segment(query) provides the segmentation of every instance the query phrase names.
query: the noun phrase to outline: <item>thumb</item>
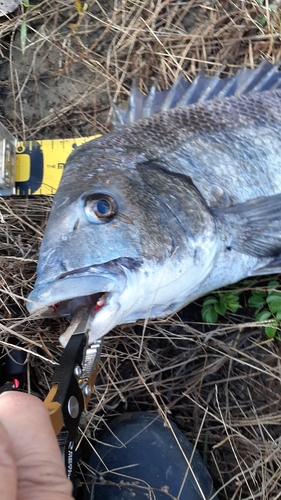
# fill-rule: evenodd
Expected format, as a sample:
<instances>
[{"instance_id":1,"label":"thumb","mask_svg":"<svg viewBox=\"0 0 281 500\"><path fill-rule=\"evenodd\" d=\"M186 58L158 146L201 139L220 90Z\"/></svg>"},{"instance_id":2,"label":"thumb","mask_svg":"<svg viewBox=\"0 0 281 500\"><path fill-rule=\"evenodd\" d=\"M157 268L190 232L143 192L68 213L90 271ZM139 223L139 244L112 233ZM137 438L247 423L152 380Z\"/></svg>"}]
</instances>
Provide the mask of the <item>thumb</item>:
<instances>
[{"instance_id":1,"label":"thumb","mask_svg":"<svg viewBox=\"0 0 281 500\"><path fill-rule=\"evenodd\" d=\"M4 426L0 423L0 498L3 500L16 500L17 488L17 477L16 466L14 458L12 452L12 444L8 434Z\"/></svg>"},{"instance_id":2,"label":"thumb","mask_svg":"<svg viewBox=\"0 0 281 500\"><path fill-rule=\"evenodd\" d=\"M50 421L49 414L44 404L36 397L21 393L13 392L5 392L0 397L0 423L2 423L2 429L0 449L0 471L0 498L4 500L51 500L71 500L72 484L67 480L64 466L58 444Z\"/></svg>"}]
</instances>

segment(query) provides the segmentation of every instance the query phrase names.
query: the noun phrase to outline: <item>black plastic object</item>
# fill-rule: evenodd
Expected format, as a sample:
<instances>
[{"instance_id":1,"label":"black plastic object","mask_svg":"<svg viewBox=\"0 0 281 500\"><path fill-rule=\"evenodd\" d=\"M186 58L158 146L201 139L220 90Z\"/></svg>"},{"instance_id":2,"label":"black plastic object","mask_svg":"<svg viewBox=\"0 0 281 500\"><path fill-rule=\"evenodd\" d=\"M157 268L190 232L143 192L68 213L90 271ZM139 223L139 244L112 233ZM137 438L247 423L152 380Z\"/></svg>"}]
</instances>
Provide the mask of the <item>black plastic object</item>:
<instances>
[{"instance_id":1,"label":"black plastic object","mask_svg":"<svg viewBox=\"0 0 281 500\"><path fill-rule=\"evenodd\" d=\"M198 453L194 453L192 458L193 447L178 428L172 423L173 434L160 417L151 413L138 412L125 414L112 421L110 427L101 436L99 442L95 444L95 451L91 457L89 465L93 473L88 479L88 492L85 492L84 500L145 500L149 498L157 500L169 500L173 498L184 500L205 500L216 499L211 478ZM191 471L186 463L191 459Z\"/></svg>"},{"instance_id":2,"label":"black plastic object","mask_svg":"<svg viewBox=\"0 0 281 500\"><path fill-rule=\"evenodd\" d=\"M27 369L26 358L27 354L23 350L17 349L10 349L9 353L4 351L0 352L0 393L9 390L15 390L18 388L22 388L25 382L26 378L26 373Z\"/></svg>"}]
</instances>

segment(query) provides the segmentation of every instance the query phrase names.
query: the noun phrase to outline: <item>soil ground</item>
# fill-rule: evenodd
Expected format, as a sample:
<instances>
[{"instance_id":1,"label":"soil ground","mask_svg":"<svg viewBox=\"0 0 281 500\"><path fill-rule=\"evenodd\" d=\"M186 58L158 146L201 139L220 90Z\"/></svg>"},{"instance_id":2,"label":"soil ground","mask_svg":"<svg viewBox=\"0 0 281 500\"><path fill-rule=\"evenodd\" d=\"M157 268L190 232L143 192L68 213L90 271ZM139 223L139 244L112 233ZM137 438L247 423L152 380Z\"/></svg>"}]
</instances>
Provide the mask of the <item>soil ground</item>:
<instances>
[{"instance_id":1,"label":"soil ground","mask_svg":"<svg viewBox=\"0 0 281 500\"><path fill-rule=\"evenodd\" d=\"M255 67L264 57L275 63L281 59L279 4L267 1L193 0L186 2L166 0L121 0L103 1L89 0L87 4L66 0L34 1L30 7L21 6L13 13L0 19L0 113L3 124L20 139L68 138L110 131L111 102L125 103L134 77L141 91L146 92L156 77L159 89L168 88L181 71L190 81L202 70L211 75L221 69L222 76L234 73L241 66ZM99 377L89 410L82 424L88 438L93 439L99 430L114 416L127 411L152 410L172 419L200 451L209 469L221 499L233 500L258 498L271 500L280 498L281 484L280 464L281 460L280 437L281 433L280 344L278 340L269 340L256 322L246 300L249 290L245 289L240 296L243 307L235 314L230 312L215 325L207 326L202 322L199 303L190 305L178 314L165 321L156 321L147 326L143 336L143 325L119 327L106 336ZM14 198L0 199L0 278L1 286L0 309L0 347L4 356L15 342L27 356L28 390L44 398L61 351L58 338L67 326L66 320L49 320L28 317L24 305L24 299L32 289L35 277L38 250L52 201L50 197ZM266 288L268 280L264 279L246 285L248 289L253 287Z\"/></svg>"}]
</instances>

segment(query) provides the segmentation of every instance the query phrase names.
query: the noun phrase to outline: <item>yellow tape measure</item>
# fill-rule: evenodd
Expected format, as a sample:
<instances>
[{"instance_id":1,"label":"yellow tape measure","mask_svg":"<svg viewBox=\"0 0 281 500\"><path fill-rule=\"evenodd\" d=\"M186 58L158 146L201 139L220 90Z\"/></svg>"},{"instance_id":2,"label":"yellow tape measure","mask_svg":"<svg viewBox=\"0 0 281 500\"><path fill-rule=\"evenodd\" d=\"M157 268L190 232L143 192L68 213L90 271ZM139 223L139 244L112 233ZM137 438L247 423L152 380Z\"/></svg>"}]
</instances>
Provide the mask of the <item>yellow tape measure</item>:
<instances>
[{"instance_id":1,"label":"yellow tape measure","mask_svg":"<svg viewBox=\"0 0 281 500\"><path fill-rule=\"evenodd\" d=\"M65 163L71 152L77 147L91 140L100 137L98 135L89 137L70 139L61 139L33 141L17 142L16 147L15 191L16 195L53 195L56 191L60 182Z\"/></svg>"}]
</instances>

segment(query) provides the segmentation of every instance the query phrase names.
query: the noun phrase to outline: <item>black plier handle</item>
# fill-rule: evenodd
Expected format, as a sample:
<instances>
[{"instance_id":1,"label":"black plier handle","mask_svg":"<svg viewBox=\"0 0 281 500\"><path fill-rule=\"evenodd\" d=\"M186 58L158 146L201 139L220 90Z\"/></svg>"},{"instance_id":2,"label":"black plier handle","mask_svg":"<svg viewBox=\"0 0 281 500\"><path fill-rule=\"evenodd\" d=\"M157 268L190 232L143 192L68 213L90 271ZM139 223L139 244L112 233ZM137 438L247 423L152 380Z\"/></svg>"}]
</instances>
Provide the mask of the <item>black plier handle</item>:
<instances>
[{"instance_id":1,"label":"black plier handle","mask_svg":"<svg viewBox=\"0 0 281 500\"><path fill-rule=\"evenodd\" d=\"M80 416L85 406L82 392L79 385L79 378L76 374L80 375L82 371L82 365L85 347L86 347L87 338L85 332L77 335L73 335L62 353L59 364L56 368L54 372L51 384L51 388L44 402L48 409L53 427L57 436L65 425L71 437L74 436L77 430Z\"/></svg>"},{"instance_id":2,"label":"black plier handle","mask_svg":"<svg viewBox=\"0 0 281 500\"><path fill-rule=\"evenodd\" d=\"M74 467L74 454L78 431L78 427L81 414L87 407L96 379L98 371L100 354L102 347L102 340L98 340L95 344L88 346L88 337L86 333L82 332L72 335L61 356L59 365L56 368L52 379L51 388L44 402L48 409L53 427L58 439L63 452L67 475L71 480Z\"/></svg>"}]
</instances>

